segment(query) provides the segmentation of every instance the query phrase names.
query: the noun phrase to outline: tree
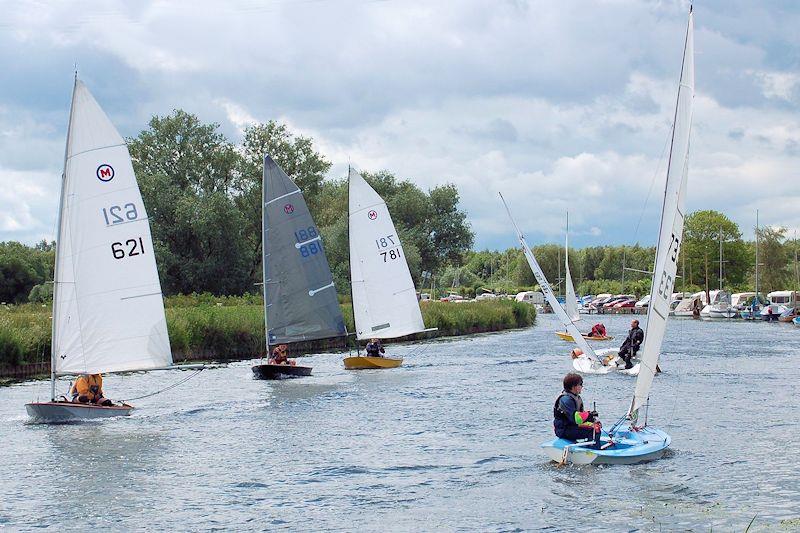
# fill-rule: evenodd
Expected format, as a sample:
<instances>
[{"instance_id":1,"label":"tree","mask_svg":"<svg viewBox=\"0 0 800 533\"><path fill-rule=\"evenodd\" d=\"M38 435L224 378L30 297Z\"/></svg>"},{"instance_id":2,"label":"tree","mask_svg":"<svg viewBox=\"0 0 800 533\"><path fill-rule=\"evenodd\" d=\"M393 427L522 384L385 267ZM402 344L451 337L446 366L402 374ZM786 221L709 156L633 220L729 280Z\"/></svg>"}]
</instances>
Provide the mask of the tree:
<instances>
[{"instance_id":1,"label":"tree","mask_svg":"<svg viewBox=\"0 0 800 533\"><path fill-rule=\"evenodd\" d=\"M685 257L687 271L691 273L690 283L696 283L704 286L706 291L719 284L720 238L723 246L723 282L729 286L734 286L743 282L746 277L750 263L747 247L742 240L738 225L721 213L711 210L702 210L690 214L686 217L681 252Z\"/></svg>"},{"instance_id":2,"label":"tree","mask_svg":"<svg viewBox=\"0 0 800 533\"><path fill-rule=\"evenodd\" d=\"M764 227L757 230L759 243L759 260L761 264L759 269L760 279L760 291L764 293L783 289L788 286L792 277L788 267L793 254L785 242L786 229L782 227Z\"/></svg>"},{"instance_id":3,"label":"tree","mask_svg":"<svg viewBox=\"0 0 800 533\"><path fill-rule=\"evenodd\" d=\"M238 175L234 181L235 203L243 216L246 227L244 233L250 258L250 276L252 284L261 280L261 231L263 159L267 154L278 164L303 192L307 205L318 226L320 222L317 218L320 202L320 198L324 177L332 165L322 155L315 151L312 139L293 135L285 124L269 121L268 123L249 126L245 129L242 144Z\"/></svg>"},{"instance_id":4,"label":"tree","mask_svg":"<svg viewBox=\"0 0 800 533\"><path fill-rule=\"evenodd\" d=\"M39 285L52 280L54 259L53 243L43 241L32 247L16 242L0 242L0 302L11 303L24 303L35 286Z\"/></svg>"},{"instance_id":5,"label":"tree","mask_svg":"<svg viewBox=\"0 0 800 533\"><path fill-rule=\"evenodd\" d=\"M183 293L207 291L216 294L240 294L251 289L250 262L245 236L247 226L243 215L233 200L232 193L239 157L234 148L218 130L218 124L202 124L197 117L179 109L167 117L152 117L148 129L129 141L129 148L150 221L163 288L166 293Z\"/></svg>"}]
</instances>

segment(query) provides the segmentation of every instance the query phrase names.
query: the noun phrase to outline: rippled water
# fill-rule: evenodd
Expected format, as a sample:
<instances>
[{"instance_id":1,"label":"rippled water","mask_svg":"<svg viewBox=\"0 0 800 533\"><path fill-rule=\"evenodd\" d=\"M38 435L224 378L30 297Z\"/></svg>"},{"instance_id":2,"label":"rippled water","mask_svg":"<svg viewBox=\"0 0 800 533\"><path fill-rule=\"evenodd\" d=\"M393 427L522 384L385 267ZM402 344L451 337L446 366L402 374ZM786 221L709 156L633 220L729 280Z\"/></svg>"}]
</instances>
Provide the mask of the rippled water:
<instances>
[{"instance_id":1,"label":"rippled water","mask_svg":"<svg viewBox=\"0 0 800 533\"><path fill-rule=\"evenodd\" d=\"M672 435L672 453L648 465L556 468L538 449L539 443L551 437L552 404L569 365L568 344L555 338L553 315L543 315L531 329L412 345L391 346L388 352L407 357L403 368L386 371L343 371L340 354L320 354L307 359L314 367L313 377L279 382L254 381L247 361L205 371L175 390L134 402L138 408L130 418L83 424L56 426L26 424L24 402L49 395L49 384L43 380L0 389L0 527L123 530L249 529L424 530L604 529L657 531L662 529L743 530L756 514L754 526L797 527L800 514L800 486L795 455L800 404L795 390L800 366L800 328L778 323L670 321L662 364L665 373L655 379L649 420ZM607 423L624 413L632 393L634 378L610 375L586 378L584 400L593 401ZM161 388L187 375L176 371L106 377L105 387L111 397L133 397ZM610 332L623 337L629 319L605 317Z\"/></svg>"}]
</instances>

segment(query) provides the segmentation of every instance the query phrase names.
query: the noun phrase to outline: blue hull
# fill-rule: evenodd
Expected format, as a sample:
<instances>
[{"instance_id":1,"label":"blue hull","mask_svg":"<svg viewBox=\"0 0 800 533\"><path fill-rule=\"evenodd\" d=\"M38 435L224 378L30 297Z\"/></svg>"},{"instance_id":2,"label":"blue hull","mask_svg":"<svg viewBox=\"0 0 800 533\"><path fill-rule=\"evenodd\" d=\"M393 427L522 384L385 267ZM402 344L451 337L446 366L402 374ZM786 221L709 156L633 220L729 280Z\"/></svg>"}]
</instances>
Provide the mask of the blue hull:
<instances>
[{"instance_id":1,"label":"blue hull","mask_svg":"<svg viewBox=\"0 0 800 533\"><path fill-rule=\"evenodd\" d=\"M634 464L656 460L663 456L671 442L671 438L664 432L656 428L646 427L638 431L632 431L629 425L617 430L614 434L614 444L602 450L593 449L586 446L575 446L574 442L558 438L544 443L540 446L552 461L562 462L566 451L566 462L577 464ZM601 439L604 444L610 441L607 433L603 431Z\"/></svg>"}]
</instances>

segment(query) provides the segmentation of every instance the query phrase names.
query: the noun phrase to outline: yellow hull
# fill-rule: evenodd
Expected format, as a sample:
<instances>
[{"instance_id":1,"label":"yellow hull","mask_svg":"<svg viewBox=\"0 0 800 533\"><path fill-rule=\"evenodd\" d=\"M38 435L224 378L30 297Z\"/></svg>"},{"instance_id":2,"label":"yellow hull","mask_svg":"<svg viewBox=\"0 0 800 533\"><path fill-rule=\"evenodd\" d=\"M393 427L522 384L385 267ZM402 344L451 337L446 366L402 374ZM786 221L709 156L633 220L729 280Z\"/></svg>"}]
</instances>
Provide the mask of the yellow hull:
<instances>
[{"instance_id":1,"label":"yellow hull","mask_svg":"<svg viewBox=\"0 0 800 533\"><path fill-rule=\"evenodd\" d=\"M348 357L344 359L344 363L345 369L371 369L394 368L398 367L403 363L403 358L374 357L362 356L357 356L355 357Z\"/></svg>"},{"instance_id":2,"label":"yellow hull","mask_svg":"<svg viewBox=\"0 0 800 533\"><path fill-rule=\"evenodd\" d=\"M589 340L602 341L613 340L613 336L596 337L592 337L587 335L581 335L585 340ZM569 333L563 332L558 332L558 331L554 333L561 339L567 341L573 341L573 337Z\"/></svg>"}]
</instances>

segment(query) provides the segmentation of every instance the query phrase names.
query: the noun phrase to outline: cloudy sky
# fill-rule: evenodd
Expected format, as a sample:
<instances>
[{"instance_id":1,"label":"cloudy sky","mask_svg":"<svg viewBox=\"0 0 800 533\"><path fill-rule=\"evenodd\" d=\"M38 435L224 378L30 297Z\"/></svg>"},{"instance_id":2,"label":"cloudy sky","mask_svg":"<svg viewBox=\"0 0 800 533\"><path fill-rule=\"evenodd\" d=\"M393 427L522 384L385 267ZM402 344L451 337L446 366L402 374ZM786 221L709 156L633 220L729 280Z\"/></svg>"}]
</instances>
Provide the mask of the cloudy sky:
<instances>
[{"instance_id":1,"label":"cloudy sky","mask_svg":"<svg viewBox=\"0 0 800 533\"><path fill-rule=\"evenodd\" d=\"M344 177L348 161L362 170L388 169L427 188L449 181L458 185L480 248L513 246L514 239L496 192L503 191L532 243L562 241L565 210L570 209L571 242L578 246L614 243L655 243L665 168L664 154L673 115L688 8L686 1L369 0L83 1L0 1L0 240L35 241L53 236L74 66L124 136L136 135L153 115L181 108L219 125L233 141L249 123L274 119L286 122L296 132L313 137L319 150L334 163L330 177ZM762 223L800 229L800 2L788 1L698 0L695 4L696 93L687 208L723 210L751 237L757 207Z\"/></svg>"}]
</instances>

